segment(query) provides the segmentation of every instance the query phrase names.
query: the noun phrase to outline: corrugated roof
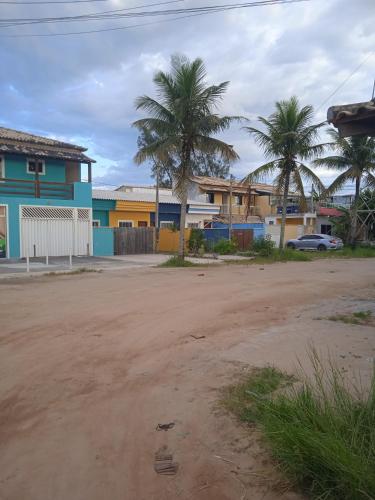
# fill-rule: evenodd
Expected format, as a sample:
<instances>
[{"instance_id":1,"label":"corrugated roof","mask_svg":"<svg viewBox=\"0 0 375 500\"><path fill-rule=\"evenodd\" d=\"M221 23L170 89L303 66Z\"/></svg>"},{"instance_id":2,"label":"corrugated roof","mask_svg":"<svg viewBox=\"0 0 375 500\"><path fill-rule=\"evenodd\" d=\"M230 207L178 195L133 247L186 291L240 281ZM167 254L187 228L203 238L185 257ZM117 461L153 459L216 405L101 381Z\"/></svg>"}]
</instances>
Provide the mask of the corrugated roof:
<instances>
[{"instance_id":1,"label":"corrugated roof","mask_svg":"<svg viewBox=\"0 0 375 500\"><path fill-rule=\"evenodd\" d=\"M109 200L115 200L147 202L155 202L156 192L145 193L139 192L128 192L105 190L93 189L92 194L92 199ZM159 197L159 202L168 204L180 204L180 202L176 196L170 195L164 195L160 194ZM217 207L215 205L194 200L188 200L188 204L196 206L209 207Z\"/></svg>"},{"instance_id":2,"label":"corrugated roof","mask_svg":"<svg viewBox=\"0 0 375 500\"><path fill-rule=\"evenodd\" d=\"M68 143L11 129L0 127L0 152L4 153L28 155L43 158L52 158L76 161L83 163L96 162L82 153L88 149L83 147Z\"/></svg>"}]
</instances>

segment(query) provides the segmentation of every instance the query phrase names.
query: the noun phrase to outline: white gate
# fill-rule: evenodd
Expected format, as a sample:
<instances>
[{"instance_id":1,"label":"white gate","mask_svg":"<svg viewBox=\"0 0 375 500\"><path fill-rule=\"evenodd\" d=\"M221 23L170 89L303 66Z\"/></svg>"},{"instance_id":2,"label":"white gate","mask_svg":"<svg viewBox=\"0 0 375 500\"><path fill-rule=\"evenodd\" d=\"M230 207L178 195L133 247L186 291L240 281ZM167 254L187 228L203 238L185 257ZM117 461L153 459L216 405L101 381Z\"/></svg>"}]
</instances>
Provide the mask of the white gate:
<instances>
[{"instance_id":1,"label":"white gate","mask_svg":"<svg viewBox=\"0 0 375 500\"><path fill-rule=\"evenodd\" d=\"M78 208L27 206L21 206L20 211L21 257L45 256L92 255L92 232L91 209L85 208Z\"/></svg>"}]
</instances>

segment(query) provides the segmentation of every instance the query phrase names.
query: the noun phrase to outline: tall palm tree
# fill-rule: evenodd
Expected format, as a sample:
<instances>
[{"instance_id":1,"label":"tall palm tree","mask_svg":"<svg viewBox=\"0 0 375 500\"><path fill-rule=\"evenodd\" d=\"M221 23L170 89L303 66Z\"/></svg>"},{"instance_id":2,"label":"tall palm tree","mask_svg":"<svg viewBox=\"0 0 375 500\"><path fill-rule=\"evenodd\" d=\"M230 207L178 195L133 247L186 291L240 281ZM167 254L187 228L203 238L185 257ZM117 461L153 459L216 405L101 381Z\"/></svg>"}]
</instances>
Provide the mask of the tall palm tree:
<instances>
[{"instance_id":1,"label":"tall palm tree","mask_svg":"<svg viewBox=\"0 0 375 500\"><path fill-rule=\"evenodd\" d=\"M306 210L306 202L303 184L303 180L312 182L319 191L324 188L319 178L304 162L322 153L324 145L315 143L318 137L319 129L324 123L312 124L313 112L312 106L305 106L301 108L296 97L292 97L288 100L276 102L276 111L267 119L263 117L258 117L258 121L264 126L265 131L250 127L244 127L263 150L265 157L271 160L250 173L242 182L255 182L276 173L275 185L277 194L282 194L282 215L279 248L283 249L284 241L288 195L291 189L300 196L300 206Z\"/></svg>"},{"instance_id":2,"label":"tall palm tree","mask_svg":"<svg viewBox=\"0 0 375 500\"><path fill-rule=\"evenodd\" d=\"M206 86L206 71L203 61L198 58L191 62L183 56L173 56L171 60L171 71L167 73L160 71L155 75L153 80L157 88L158 100L147 96L141 96L136 101L136 108L149 113L149 117L134 122L133 126L153 132L157 138L153 143L140 148L135 157L135 162L139 164L152 157L157 157L162 161L171 156L178 158L178 168L174 175L175 191L181 202L181 214L179 248L179 257L184 258L185 244L184 233L189 179L192 173L192 158L195 151L202 153L217 153L227 160L232 161L238 159L238 155L230 145L212 136L227 129L236 117L225 116L221 117L214 112L227 89L229 82L225 82L218 85Z\"/></svg>"},{"instance_id":3,"label":"tall palm tree","mask_svg":"<svg viewBox=\"0 0 375 500\"><path fill-rule=\"evenodd\" d=\"M351 226L349 238L349 243L354 246L357 235L357 214L360 197L361 185L363 184L367 187L375 188L375 139L364 136L357 136L346 138L341 138L338 132L330 128L328 132L333 141L329 146L338 154L314 160L314 164L318 166L323 166L337 170L341 172L324 193L326 196L330 196L339 190L349 181L355 182L355 195L354 202L350 210L351 216Z\"/></svg>"}]
</instances>

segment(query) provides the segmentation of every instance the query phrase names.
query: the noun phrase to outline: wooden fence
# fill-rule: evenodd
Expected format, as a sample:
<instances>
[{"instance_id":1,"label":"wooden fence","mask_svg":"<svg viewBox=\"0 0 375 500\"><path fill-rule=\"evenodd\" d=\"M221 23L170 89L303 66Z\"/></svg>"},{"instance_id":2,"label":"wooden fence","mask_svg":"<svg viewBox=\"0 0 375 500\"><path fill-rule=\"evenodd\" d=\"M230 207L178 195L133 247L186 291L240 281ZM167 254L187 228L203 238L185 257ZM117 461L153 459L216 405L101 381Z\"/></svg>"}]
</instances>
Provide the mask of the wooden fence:
<instances>
[{"instance_id":1,"label":"wooden fence","mask_svg":"<svg viewBox=\"0 0 375 500\"><path fill-rule=\"evenodd\" d=\"M154 248L155 228L150 228L142 227L140 228L114 228L114 251L115 255L147 254L154 253Z\"/></svg>"}]
</instances>

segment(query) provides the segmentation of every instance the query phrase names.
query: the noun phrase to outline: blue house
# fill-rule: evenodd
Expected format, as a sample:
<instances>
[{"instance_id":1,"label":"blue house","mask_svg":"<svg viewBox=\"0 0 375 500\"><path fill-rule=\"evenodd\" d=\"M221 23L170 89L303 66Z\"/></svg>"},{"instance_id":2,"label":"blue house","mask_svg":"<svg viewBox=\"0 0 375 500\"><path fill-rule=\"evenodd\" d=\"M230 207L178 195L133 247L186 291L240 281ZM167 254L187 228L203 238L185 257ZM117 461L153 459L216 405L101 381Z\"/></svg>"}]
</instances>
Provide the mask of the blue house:
<instances>
[{"instance_id":1,"label":"blue house","mask_svg":"<svg viewBox=\"0 0 375 500\"><path fill-rule=\"evenodd\" d=\"M5 128L0 128L0 257L14 258L39 256L92 255L93 250L92 239L92 206L91 165L94 161L85 155L85 148L55 140ZM81 175L81 164L87 164L88 182L83 182Z\"/></svg>"}]
</instances>

